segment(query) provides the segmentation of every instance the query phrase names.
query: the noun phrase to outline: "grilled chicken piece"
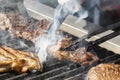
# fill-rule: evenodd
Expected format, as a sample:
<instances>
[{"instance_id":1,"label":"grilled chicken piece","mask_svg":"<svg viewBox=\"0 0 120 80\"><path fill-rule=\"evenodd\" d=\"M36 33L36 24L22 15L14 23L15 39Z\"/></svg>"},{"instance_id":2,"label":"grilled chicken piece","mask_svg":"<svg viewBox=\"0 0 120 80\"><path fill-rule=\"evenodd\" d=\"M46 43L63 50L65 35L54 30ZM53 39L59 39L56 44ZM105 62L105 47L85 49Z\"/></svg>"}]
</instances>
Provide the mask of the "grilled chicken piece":
<instances>
[{"instance_id":1,"label":"grilled chicken piece","mask_svg":"<svg viewBox=\"0 0 120 80\"><path fill-rule=\"evenodd\" d=\"M42 67L40 63L39 62L37 55L36 55L32 53L23 52L18 50L13 49L9 47L2 46L1 48L0 46L0 73L3 72L12 71L10 70L15 71L19 73L24 73L28 71L36 70L41 71L42 69Z\"/></svg>"},{"instance_id":2,"label":"grilled chicken piece","mask_svg":"<svg viewBox=\"0 0 120 80\"><path fill-rule=\"evenodd\" d=\"M84 48L80 48L74 51L64 50L62 50L72 42L71 39L67 38L63 38L61 41L57 41L59 42L55 45L48 48L48 53L52 55L54 57L59 59L60 60L68 60L73 62L78 63L84 66L89 65L87 64L91 64L99 59L98 58L98 57L94 55L90 52L85 52L85 49Z\"/></svg>"},{"instance_id":3,"label":"grilled chicken piece","mask_svg":"<svg viewBox=\"0 0 120 80\"><path fill-rule=\"evenodd\" d=\"M111 64L103 63L105 64L100 64L96 66L91 68L88 73L87 76L86 80L120 80L120 65L116 64Z\"/></svg>"}]
</instances>

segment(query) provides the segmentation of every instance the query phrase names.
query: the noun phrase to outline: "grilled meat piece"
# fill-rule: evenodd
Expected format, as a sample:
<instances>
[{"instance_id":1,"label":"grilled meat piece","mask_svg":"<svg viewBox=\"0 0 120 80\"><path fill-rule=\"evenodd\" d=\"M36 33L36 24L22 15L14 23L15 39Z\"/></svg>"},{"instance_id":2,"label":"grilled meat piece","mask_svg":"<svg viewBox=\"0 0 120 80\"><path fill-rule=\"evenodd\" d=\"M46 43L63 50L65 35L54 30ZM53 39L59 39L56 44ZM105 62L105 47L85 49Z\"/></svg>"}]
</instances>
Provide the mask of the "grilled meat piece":
<instances>
[{"instance_id":1,"label":"grilled meat piece","mask_svg":"<svg viewBox=\"0 0 120 80\"><path fill-rule=\"evenodd\" d=\"M19 34L21 33L18 34L22 36L19 37L23 37L25 39L33 41L34 39L35 38L41 36L44 32L45 34L45 32L48 28L49 21L45 19L44 19L40 21L36 21L34 24L34 25L31 26L30 24L26 29L23 29L23 33ZM32 22L31 24L33 24ZM16 31L16 30L15 29L15 31ZM20 32L20 31L19 30L19 32ZM16 34L16 36L17 36L17 35Z\"/></svg>"},{"instance_id":2,"label":"grilled meat piece","mask_svg":"<svg viewBox=\"0 0 120 80\"><path fill-rule=\"evenodd\" d=\"M42 69L42 67L39 62L37 55L36 55L32 53L24 52L17 50L13 49L9 47L2 46L1 48L0 46L0 73L3 72L12 71L10 70L15 71L19 73L24 73L28 71L36 70L41 71Z\"/></svg>"},{"instance_id":3,"label":"grilled meat piece","mask_svg":"<svg viewBox=\"0 0 120 80\"><path fill-rule=\"evenodd\" d=\"M37 37L42 35L45 31L46 29L47 31L48 26L46 26L50 23L45 19L42 19L44 20L33 22L35 23L31 23L26 27L24 27L20 26L22 27L18 26L11 29L14 29L12 30L15 36L17 37L21 37L27 40L33 41L34 43L34 39Z\"/></svg>"},{"instance_id":4,"label":"grilled meat piece","mask_svg":"<svg viewBox=\"0 0 120 80\"><path fill-rule=\"evenodd\" d=\"M56 50L56 51L53 51L53 52L51 51L52 50L54 49L54 50L57 49L55 47L54 48L53 47L50 47L53 48L53 49L49 49L49 51L48 51L50 54L59 59L59 60L68 60L83 65L83 66L90 65L94 62L98 60L98 57L95 56L96 56L89 52L86 52L86 53L82 54L83 52L81 52L82 51L82 48L77 49L76 51L62 51L62 50ZM50 52L49 51L50 51Z\"/></svg>"},{"instance_id":5,"label":"grilled meat piece","mask_svg":"<svg viewBox=\"0 0 120 80\"><path fill-rule=\"evenodd\" d=\"M29 20L23 17L22 15L18 14L14 14L8 13L6 14L0 13L0 25L3 25L1 26L0 27L0 29L9 31L10 32L12 36L19 37L21 37L27 40L34 41L34 38L42 35L45 31L46 30L48 29L49 21L45 19L39 20L41 21L35 20L34 21L31 17Z\"/></svg>"},{"instance_id":6,"label":"grilled meat piece","mask_svg":"<svg viewBox=\"0 0 120 80\"><path fill-rule=\"evenodd\" d=\"M12 15L14 16L8 15L9 19L12 21L13 27L12 25L12 30L11 30L14 35L14 36L19 37L21 37L27 40L33 41L35 37L41 36L45 31L46 29L47 31L48 27L49 21L45 19L39 20L41 21L30 19L29 21L26 19L22 17L24 16L18 15Z\"/></svg>"},{"instance_id":7,"label":"grilled meat piece","mask_svg":"<svg viewBox=\"0 0 120 80\"><path fill-rule=\"evenodd\" d=\"M63 49L72 42L71 39L67 38L62 38L64 39L60 41L59 40L57 44L48 48L48 53L52 55L54 57L59 59L60 60L68 60L73 62L78 63L84 66L89 65L87 64L91 64L99 59L98 58L98 57L94 55L90 52L85 52L85 49L83 48L78 48L78 49L74 51L64 50Z\"/></svg>"},{"instance_id":8,"label":"grilled meat piece","mask_svg":"<svg viewBox=\"0 0 120 80\"><path fill-rule=\"evenodd\" d=\"M100 64L96 66L91 68L88 73L87 76L86 80L120 80L120 65L116 64L111 64L103 63L105 64Z\"/></svg>"}]
</instances>

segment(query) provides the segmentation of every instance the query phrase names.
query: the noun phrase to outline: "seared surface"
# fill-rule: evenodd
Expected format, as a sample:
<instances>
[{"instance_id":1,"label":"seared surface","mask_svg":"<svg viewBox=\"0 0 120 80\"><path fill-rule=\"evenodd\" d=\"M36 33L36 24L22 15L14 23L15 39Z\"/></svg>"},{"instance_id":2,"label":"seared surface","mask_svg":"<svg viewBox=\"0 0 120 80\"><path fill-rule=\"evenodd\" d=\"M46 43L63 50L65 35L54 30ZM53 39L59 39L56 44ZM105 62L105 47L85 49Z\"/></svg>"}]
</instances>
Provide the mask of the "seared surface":
<instances>
[{"instance_id":1,"label":"seared surface","mask_svg":"<svg viewBox=\"0 0 120 80\"><path fill-rule=\"evenodd\" d=\"M100 64L96 66L91 68L88 72L87 77L87 79L85 80L120 80L120 65L116 64Z\"/></svg>"},{"instance_id":2,"label":"seared surface","mask_svg":"<svg viewBox=\"0 0 120 80\"><path fill-rule=\"evenodd\" d=\"M60 60L66 60L81 64L82 65L84 66L90 64L90 65L94 62L98 60L98 58L95 54L94 56L91 52L86 52L84 48L83 46L83 48L79 48L74 51L66 50L64 50L65 47L69 45L72 41L71 42L71 38L65 37L63 39L57 42L57 44L48 48L48 52L53 56L56 58L58 58Z\"/></svg>"},{"instance_id":3,"label":"seared surface","mask_svg":"<svg viewBox=\"0 0 120 80\"><path fill-rule=\"evenodd\" d=\"M21 52L23 51L16 50L9 47L2 46L1 48L0 46L0 73L3 72L11 71L15 71L19 73L24 73L28 71L36 70L41 71L42 69L42 67L39 62L37 55L33 53Z\"/></svg>"}]
</instances>

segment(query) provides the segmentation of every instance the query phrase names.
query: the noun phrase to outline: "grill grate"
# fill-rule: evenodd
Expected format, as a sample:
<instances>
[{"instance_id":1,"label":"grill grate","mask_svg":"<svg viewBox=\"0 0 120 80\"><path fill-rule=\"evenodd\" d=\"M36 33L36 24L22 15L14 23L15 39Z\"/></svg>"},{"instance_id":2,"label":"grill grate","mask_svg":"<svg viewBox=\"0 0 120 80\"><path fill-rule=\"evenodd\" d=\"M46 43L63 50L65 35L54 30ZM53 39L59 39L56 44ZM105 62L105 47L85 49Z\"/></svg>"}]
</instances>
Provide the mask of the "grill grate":
<instances>
[{"instance_id":1,"label":"grill grate","mask_svg":"<svg viewBox=\"0 0 120 80\"><path fill-rule=\"evenodd\" d=\"M21 74L19 75L12 72L6 73L4 73L0 74L0 80L84 80L87 72L92 66L97 64L104 63L113 63L120 64L120 55L116 54L112 53L114 52L108 51L105 49L97 47L95 47L95 52L99 55L97 56L101 59L100 60L92 65L86 66L88 67L83 67L77 64L71 62L65 61L59 61L55 59L52 59L48 61L44 64L44 67L43 72L39 73L41 72L32 72Z\"/></svg>"}]
</instances>

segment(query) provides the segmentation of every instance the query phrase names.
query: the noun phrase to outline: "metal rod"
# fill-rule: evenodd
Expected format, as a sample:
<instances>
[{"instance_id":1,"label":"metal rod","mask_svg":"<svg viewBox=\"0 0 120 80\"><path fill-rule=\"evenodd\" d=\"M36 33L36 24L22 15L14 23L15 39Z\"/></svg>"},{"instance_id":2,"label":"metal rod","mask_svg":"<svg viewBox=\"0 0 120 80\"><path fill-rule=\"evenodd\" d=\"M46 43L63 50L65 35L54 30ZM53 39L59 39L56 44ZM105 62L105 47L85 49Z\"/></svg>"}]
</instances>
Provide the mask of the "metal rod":
<instances>
[{"instance_id":1,"label":"metal rod","mask_svg":"<svg viewBox=\"0 0 120 80\"><path fill-rule=\"evenodd\" d=\"M117 36L120 35L120 31L115 31L117 32L114 32L101 38L96 40L92 42L92 47L94 45L98 45L104 42Z\"/></svg>"}]
</instances>

